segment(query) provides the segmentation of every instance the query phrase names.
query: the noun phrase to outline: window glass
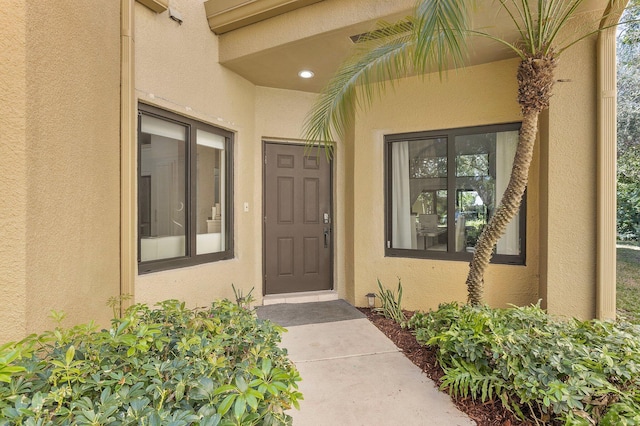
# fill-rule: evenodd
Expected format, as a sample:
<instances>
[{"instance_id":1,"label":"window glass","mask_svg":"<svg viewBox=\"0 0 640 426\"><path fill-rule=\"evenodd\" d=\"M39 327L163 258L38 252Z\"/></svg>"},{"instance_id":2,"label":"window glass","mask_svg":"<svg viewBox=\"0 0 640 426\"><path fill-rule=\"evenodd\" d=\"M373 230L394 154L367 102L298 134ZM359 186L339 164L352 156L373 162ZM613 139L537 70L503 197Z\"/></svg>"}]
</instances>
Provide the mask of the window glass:
<instances>
[{"instance_id":1,"label":"window glass","mask_svg":"<svg viewBox=\"0 0 640 426\"><path fill-rule=\"evenodd\" d=\"M221 136L197 129L197 228L196 253L201 254L225 251L225 198L224 194L225 158L224 154L225 138Z\"/></svg>"},{"instance_id":2,"label":"window glass","mask_svg":"<svg viewBox=\"0 0 640 426\"><path fill-rule=\"evenodd\" d=\"M447 191L447 141L443 138L422 139L424 140L400 141L392 144L392 184L391 199L392 207L393 241L393 248L434 250L447 251L447 207L446 203Z\"/></svg>"},{"instance_id":3,"label":"window glass","mask_svg":"<svg viewBox=\"0 0 640 426\"><path fill-rule=\"evenodd\" d=\"M388 187L388 215L389 219L387 254L425 257L467 259L471 257L480 234L496 210L509 179L517 145L519 124L479 128L452 129L447 131L429 132L388 136L388 168L390 175ZM508 226L506 232L497 245L496 254L507 256L503 259L509 263L522 263L521 236L522 230L519 213Z\"/></svg>"},{"instance_id":4,"label":"window glass","mask_svg":"<svg viewBox=\"0 0 640 426\"><path fill-rule=\"evenodd\" d=\"M185 196L186 128L181 125L165 121L149 116L141 116L140 146L139 209L140 257L142 261L181 257L185 255L187 205Z\"/></svg>"},{"instance_id":5,"label":"window glass","mask_svg":"<svg viewBox=\"0 0 640 426\"><path fill-rule=\"evenodd\" d=\"M138 142L139 151L138 198L138 271L144 273L233 258L232 182L232 133L155 107L140 104Z\"/></svg>"}]
</instances>

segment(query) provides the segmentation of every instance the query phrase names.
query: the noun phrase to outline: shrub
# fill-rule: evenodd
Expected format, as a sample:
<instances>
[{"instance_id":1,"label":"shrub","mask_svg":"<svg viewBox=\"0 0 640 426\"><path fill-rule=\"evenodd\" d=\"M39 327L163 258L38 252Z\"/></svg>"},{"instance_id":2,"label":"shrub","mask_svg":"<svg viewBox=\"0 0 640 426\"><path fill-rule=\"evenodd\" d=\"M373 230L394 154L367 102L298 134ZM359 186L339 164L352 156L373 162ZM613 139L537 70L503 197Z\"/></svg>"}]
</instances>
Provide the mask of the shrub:
<instances>
[{"instance_id":1,"label":"shrub","mask_svg":"<svg viewBox=\"0 0 640 426\"><path fill-rule=\"evenodd\" d=\"M159 303L159 309L153 310L142 304L135 305L127 310L121 319L114 319L109 330L96 331L92 325L77 326L70 329L59 328L38 336L34 335L17 344L0 347L0 425L70 425L80 424L103 425L250 425L257 424L272 425L291 424L291 418L284 410L296 405L302 394L296 391L299 374L286 357L286 351L277 347L283 328L266 321L260 321L249 311L227 301L214 302L210 309L187 309L184 304L174 300Z\"/></svg>"},{"instance_id":2,"label":"shrub","mask_svg":"<svg viewBox=\"0 0 640 426\"><path fill-rule=\"evenodd\" d=\"M377 280L379 291L378 296L381 301L381 307L373 309L376 313L381 314L386 318L394 320L397 323L402 325L406 320L406 316L405 316L401 306L403 290L402 289L401 281L399 278L398 281L397 298L395 293L391 290L384 288L379 279Z\"/></svg>"},{"instance_id":3,"label":"shrub","mask_svg":"<svg viewBox=\"0 0 640 426\"><path fill-rule=\"evenodd\" d=\"M552 319L537 306L509 309L463 306L453 303L440 306L437 312L417 313L408 323L415 331L417 340L423 344L436 346L438 361L445 372L441 385L455 396L478 398L483 402L498 400L524 420L548 423L578 425L640 425L640 328L627 323L573 320L565 322Z\"/></svg>"}]
</instances>

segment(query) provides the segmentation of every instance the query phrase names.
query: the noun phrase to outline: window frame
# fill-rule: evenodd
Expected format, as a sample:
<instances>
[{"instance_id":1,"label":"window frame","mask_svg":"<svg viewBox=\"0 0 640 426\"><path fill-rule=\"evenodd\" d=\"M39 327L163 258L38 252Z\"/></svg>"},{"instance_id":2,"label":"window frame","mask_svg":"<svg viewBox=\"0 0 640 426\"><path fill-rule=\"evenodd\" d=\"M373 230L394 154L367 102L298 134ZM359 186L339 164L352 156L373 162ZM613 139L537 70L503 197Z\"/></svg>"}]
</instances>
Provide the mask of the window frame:
<instances>
[{"instance_id":1,"label":"window frame","mask_svg":"<svg viewBox=\"0 0 640 426\"><path fill-rule=\"evenodd\" d=\"M185 207L187 211L185 217L185 255L178 257L145 261L141 261L141 250L140 219L139 212L136 217L137 259L139 275L161 271L175 269L234 258L234 219L233 196L234 175L233 162L234 133L229 131L140 101L138 108L137 139L137 168L136 189L138 193L140 186L142 145L140 141L142 123L141 116L146 115L186 127L187 131L185 145ZM225 218L225 250L219 252L196 255L197 180L197 139L196 135L198 129L221 136L225 138L225 204L224 212ZM136 209L139 210L140 202L139 193L136 197Z\"/></svg>"},{"instance_id":2,"label":"window frame","mask_svg":"<svg viewBox=\"0 0 640 426\"><path fill-rule=\"evenodd\" d=\"M455 217L455 200L459 188L456 188L456 165L455 138L460 136L521 130L521 122L513 122L509 123L485 125L437 130L391 134L384 136L384 188L385 224L384 237L385 257L413 258L470 262L474 253L449 251L444 252L429 250L397 248L390 247L393 238L392 231L393 227L392 204L392 186L391 182L392 170L392 146L394 142L399 142L429 139L445 138L447 142L447 218ZM526 265L526 250L527 190L525 190L520 208L519 234L520 238L520 255L494 254L491 259L492 264ZM452 222L447 228L447 248L455 247L455 227Z\"/></svg>"}]
</instances>

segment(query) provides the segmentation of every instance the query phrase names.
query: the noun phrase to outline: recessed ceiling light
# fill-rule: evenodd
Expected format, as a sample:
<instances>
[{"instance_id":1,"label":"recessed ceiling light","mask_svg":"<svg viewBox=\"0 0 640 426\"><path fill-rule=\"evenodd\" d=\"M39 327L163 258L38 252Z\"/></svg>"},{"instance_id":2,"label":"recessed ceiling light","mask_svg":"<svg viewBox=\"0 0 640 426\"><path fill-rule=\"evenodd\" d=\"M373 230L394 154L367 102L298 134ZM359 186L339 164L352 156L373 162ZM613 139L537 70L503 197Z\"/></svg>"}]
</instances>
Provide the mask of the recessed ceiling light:
<instances>
[{"instance_id":1,"label":"recessed ceiling light","mask_svg":"<svg viewBox=\"0 0 640 426\"><path fill-rule=\"evenodd\" d=\"M308 70L302 70L298 73L299 77L306 79L309 79L313 77L314 77L314 73L312 71Z\"/></svg>"}]
</instances>

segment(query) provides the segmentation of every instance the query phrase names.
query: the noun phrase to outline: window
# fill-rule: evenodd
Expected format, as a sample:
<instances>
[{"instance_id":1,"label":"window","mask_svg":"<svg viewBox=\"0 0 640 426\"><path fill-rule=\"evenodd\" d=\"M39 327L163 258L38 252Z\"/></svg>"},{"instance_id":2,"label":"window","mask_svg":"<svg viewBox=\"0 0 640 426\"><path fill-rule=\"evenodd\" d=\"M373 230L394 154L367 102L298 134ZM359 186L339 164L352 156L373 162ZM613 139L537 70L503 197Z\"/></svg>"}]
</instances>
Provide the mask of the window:
<instances>
[{"instance_id":1,"label":"window","mask_svg":"<svg viewBox=\"0 0 640 426\"><path fill-rule=\"evenodd\" d=\"M478 237L499 204L509 179L517 145L520 123L438 131L391 135L385 136L386 152L386 256L431 258L470 261ZM508 226L505 235L499 240L493 259L496 263L525 264L525 201L520 212Z\"/></svg>"},{"instance_id":2,"label":"window","mask_svg":"<svg viewBox=\"0 0 640 426\"><path fill-rule=\"evenodd\" d=\"M233 254L232 190L232 133L218 128L147 105L139 104L138 150L138 255L139 273L143 273L180 267L231 258Z\"/></svg>"}]
</instances>

